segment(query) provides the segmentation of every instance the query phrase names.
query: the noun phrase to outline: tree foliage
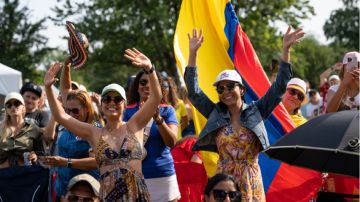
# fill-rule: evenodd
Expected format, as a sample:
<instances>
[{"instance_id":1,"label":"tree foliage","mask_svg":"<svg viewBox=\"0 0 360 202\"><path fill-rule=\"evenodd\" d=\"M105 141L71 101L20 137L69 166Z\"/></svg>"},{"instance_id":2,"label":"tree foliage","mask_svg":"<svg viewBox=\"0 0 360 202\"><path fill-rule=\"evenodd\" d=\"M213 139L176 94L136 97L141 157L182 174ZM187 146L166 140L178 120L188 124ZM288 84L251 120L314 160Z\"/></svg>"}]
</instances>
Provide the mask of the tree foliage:
<instances>
[{"instance_id":1,"label":"tree foliage","mask_svg":"<svg viewBox=\"0 0 360 202\"><path fill-rule=\"evenodd\" d=\"M172 45L181 1L152 0L138 1L127 0L117 1L95 0L85 1L81 3L77 3L69 0L62 0L63 5L58 6L54 9L56 16L52 19L58 24L63 26L66 20L73 19L79 29L87 35L91 42L91 46L89 56L89 60L86 66L86 71L79 71L77 74L83 75L84 79L89 87L95 90L99 90L106 84L110 82L124 83L128 75L137 71L135 68L129 68L130 64L123 59L123 50L129 47L137 47L151 58L159 70L164 70L172 76L176 75L176 68ZM273 58L278 56L277 52L281 49L281 36L275 25L275 21L282 21L291 24L295 26L299 24L299 20L305 18L314 13L312 8L309 4L309 0L287 0L283 1L259 0L254 1L246 0L232 2L237 5L236 9L238 14L240 23L249 36L263 64L265 64Z\"/></svg>"},{"instance_id":2,"label":"tree foliage","mask_svg":"<svg viewBox=\"0 0 360 202\"><path fill-rule=\"evenodd\" d=\"M335 63L340 61L342 57L342 51L334 51L334 48L330 46L320 44L313 36L309 36L300 43L293 47L292 55L291 60L292 60L294 76L299 77L303 79L308 80L313 88L318 88L320 79L319 78L320 74L328 68L334 65Z\"/></svg>"},{"instance_id":3,"label":"tree foliage","mask_svg":"<svg viewBox=\"0 0 360 202\"><path fill-rule=\"evenodd\" d=\"M49 49L44 47L48 39L38 33L45 28L43 24L46 19L42 19L36 22L32 23L29 21L31 14L27 7L19 7L19 0L5 0L0 3L0 62L22 72L23 79L29 79L38 83L42 83L42 73L36 69L38 64Z\"/></svg>"},{"instance_id":4,"label":"tree foliage","mask_svg":"<svg viewBox=\"0 0 360 202\"><path fill-rule=\"evenodd\" d=\"M332 45L338 47L344 47L349 50L359 50L359 16L360 10L358 6L358 0L342 0L345 6L336 10L332 11L330 18L326 22L323 28L326 38L333 40Z\"/></svg>"},{"instance_id":5,"label":"tree foliage","mask_svg":"<svg viewBox=\"0 0 360 202\"><path fill-rule=\"evenodd\" d=\"M178 13L180 9L180 1L162 1L156 0L138 1L126 0L118 1L96 0L89 1L82 3L74 3L69 0L63 2L65 6L54 8L56 15L53 19L56 23L62 24L69 19L73 19L77 27L81 32L85 33L91 42L91 46L89 56L89 60L86 65L86 74L83 70L78 73L83 75L85 82L91 89L99 91L105 85L111 82L115 82L124 84L128 76L138 71L127 62L123 57L123 53L126 48L135 47L145 53L152 61L158 70L165 70L171 75L176 75L176 68L172 48L173 37L177 20Z\"/></svg>"},{"instance_id":6,"label":"tree foliage","mask_svg":"<svg viewBox=\"0 0 360 202\"><path fill-rule=\"evenodd\" d=\"M312 15L314 15L314 8L309 4L309 0L285 0L281 1L263 0L239 0L235 1L233 0L240 24L249 37L256 52L262 64L265 66L274 58L278 58L280 54L282 43L282 34L287 30L278 30L277 23L282 22L292 26L295 28L299 26L300 20L309 18Z\"/></svg>"}]
</instances>

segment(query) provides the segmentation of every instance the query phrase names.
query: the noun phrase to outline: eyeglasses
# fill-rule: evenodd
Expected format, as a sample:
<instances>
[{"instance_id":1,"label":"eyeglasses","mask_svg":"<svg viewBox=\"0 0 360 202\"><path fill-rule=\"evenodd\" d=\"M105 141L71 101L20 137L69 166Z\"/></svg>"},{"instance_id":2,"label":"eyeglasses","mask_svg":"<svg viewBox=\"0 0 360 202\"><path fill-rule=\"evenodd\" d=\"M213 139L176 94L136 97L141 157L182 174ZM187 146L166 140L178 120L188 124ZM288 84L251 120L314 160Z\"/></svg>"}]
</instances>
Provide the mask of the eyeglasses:
<instances>
[{"instance_id":1,"label":"eyeglasses","mask_svg":"<svg viewBox=\"0 0 360 202\"><path fill-rule=\"evenodd\" d=\"M67 114L74 113L72 114L78 115L80 113L80 109L78 108L66 108L65 111Z\"/></svg>"},{"instance_id":2,"label":"eyeglasses","mask_svg":"<svg viewBox=\"0 0 360 202\"><path fill-rule=\"evenodd\" d=\"M103 101L106 105L107 104L111 103L111 101L114 101L115 104L118 104L122 102L123 100L124 99L120 96L116 96L114 97L107 95L108 96L104 96L102 99L102 103Z\"/></svg>"},{"instance_id":3,"label":"eyeglasses","mask_svg":"<svg viewBox=\"0 0 360 202\"><path fill-rule=\"evenodd\" d=\"M295 96L293 95L297 95L298 100L303 101L305 98L304 94L297 90L296 89L288 88L287 91L288 91L290 95Z\"/></svg>"},{"instance_id":4,"label":"eyeglasses","mask_svg":"<svg viewBox=\"0 0 360 202\"><path fill-rule=\"evenodd\" d=\"M6 103L6 107L10 109L13 105L14 106L17 108L22 104L20 101L16 100L14 102L10 102Z\"/></svg>"},{"instance_id":5,"label":"eyeglasses","mask_svg":"<svg viewBox=\"0 0 360 202\"><path fill-rule=\"evenodd\" d=\"M215 200L218 202L222 202L227 198L225 197L229 196L231 202L235 202L239 201L240 202L241 197L241 193L238 191L229 191L214 189L212 192Z\"/></svg>"},{"instance_id":6,"label":"eyeglasses","mask_svg":"<svg viewBox=\"0 0 360 202\"><path fill-rule=\"evenodd\" d=\"M80 201L81 198L83 202L94 202L95 200L91 197L85 197L74 195L69 195L67 198L68 201L71 202L76 202Z\"/></svg>"},{"instance_id":7,"label":"eyeglasses","mask_svg":"<svg viewBox=\"0 0 360 202\"><path fill-rule=\"evenodd\" d=\"M240 84L238 83L233 82L231 83L227 83L227 84L222 86L218 85L216 89L216 92L217 90L218 94L222 94L225 90L225 88L229 91L230 91L234 90L235 86L240 86Z\"/></svg>"},{"instance_id":8,"label":"eyeglasses","mask_svg":"<svg viewBox=\"0 0 360 202\"><path fill-rule=\"evenodd\" d=\"M148 82L149 81L145 79L141 79L140 81L139 79L139 84L142 86L146 86Z\"/></svg>"}]
</instances>

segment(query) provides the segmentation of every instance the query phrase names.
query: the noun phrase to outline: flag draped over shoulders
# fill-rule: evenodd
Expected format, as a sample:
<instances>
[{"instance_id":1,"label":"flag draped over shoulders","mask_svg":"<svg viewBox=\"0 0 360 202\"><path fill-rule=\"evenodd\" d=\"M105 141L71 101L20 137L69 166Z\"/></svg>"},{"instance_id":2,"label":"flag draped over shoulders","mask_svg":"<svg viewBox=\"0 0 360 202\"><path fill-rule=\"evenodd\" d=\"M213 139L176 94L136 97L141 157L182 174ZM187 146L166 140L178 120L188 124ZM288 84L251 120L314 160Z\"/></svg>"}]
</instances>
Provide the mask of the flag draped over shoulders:
<instances>
[{"instance_id":1,"label":"flag draped over shoulders","mask_svg":"<svg viewBox=\"0 0 360 202\"><path fill-rule=\"evenodd\" d=\"M198 53L197 60L199 79L199 85L206 95L214 102L218 102L218 96L212 84L215 80L217 74L226 69L236 69L240 74L246 87L245 99L248 103L259 98L264 95L270 86L270 83L253 48L249 39L239 24L236 14L229 0L183 0L177 24L174 40L174 51L179 70L183 74L186 66L189 54L189 41L186 33L191 33L193 28L197 28L202 29L205 39L203 44ZM267 201L307 201L318 191L321 181L319 173L311 170L291 166L269 158L261 153L259 161L261 167L264 185ZM265 123L269 138L271 144L294 128L290 118L283 106L279 105ZM205 166L208 176L214 175L215 173L218 156L212 152L202 152ZM193 109L195 128L198 135L207 120L200 113Z\"/></svg>"}]
</instances>

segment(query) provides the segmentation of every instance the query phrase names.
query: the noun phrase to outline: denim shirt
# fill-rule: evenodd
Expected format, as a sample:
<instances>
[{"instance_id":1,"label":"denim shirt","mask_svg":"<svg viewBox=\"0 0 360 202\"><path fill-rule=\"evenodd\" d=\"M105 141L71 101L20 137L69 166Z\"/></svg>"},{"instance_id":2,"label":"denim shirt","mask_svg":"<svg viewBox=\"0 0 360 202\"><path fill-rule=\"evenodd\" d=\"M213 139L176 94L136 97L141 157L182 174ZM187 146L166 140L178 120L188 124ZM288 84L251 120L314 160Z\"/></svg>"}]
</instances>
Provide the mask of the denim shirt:
<instances>
[{"instance_id":1,"label":"denim shirt","mask_svg":"<svg viewBox=\"0 0 360 202\"><path fill-rule=\"evenodd\" d=\"M208 98L200 88L198 82L198 77L197 68L191 67L187 67L185 71L184 78L188 91L189 98L194 106L207 120L206 124L200 133L198 138L192 149L195 150L204 150L218 152L217 146L215 140L218 130L230 124L230 114L227 108L227 106L220 102L215 104ZM261 99L254 101L249 104L243 103L239 121L241 125L251 130L258 138L262 146L262 150L270 146L266 129L263 121L270 115L273 110L281 101L282 97L285 92L287 83L291 79L292 75L291 65L281 60L278 74L276 80Z\"/></svg>"}]
</instances>

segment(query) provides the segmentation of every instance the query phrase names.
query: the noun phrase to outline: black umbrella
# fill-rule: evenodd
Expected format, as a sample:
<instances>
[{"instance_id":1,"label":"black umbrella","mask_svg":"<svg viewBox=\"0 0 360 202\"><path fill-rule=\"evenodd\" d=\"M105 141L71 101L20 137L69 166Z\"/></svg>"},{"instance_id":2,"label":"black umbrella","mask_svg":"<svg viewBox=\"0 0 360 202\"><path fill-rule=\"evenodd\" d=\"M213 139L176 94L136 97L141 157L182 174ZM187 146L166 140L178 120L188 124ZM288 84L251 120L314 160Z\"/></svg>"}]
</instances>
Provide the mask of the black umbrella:
<instances>
[{"instance_id":1,"label":"black umbrella","mask_svg":"<svg viewBox=\"0 0 360 202\"><path fill-rule=\"evenodd\" d=\"M359 177L359 111L342 111L340 112L327 114L315 118L302 125L283 137L274 144L264 151L270 158L278 159L279 160L292 165L308 168L324 172L328 172L352 176Z\"/></svg>"}]
</instances>

